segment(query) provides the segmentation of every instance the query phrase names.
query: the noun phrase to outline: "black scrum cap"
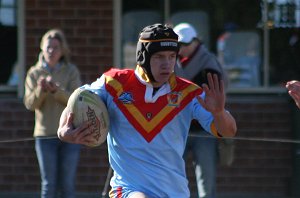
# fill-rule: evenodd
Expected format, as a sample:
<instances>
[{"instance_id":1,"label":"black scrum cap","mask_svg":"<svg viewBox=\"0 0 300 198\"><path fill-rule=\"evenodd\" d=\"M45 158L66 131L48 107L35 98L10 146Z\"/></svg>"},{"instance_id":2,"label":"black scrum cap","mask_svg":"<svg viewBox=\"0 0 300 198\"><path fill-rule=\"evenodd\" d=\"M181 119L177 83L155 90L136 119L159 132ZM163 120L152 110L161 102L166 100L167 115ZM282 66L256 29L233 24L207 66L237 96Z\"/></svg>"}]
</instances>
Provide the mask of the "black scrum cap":
<instances>
[{"instance_id":1,"label":"black scrum cap","mask_svg":"<svg viewBox=\"0 0 300 198\"><path fill-rule=\"evenodd\" d=\"M177 34L173 31L173 29L165 25L159 24L154 24L152 25L147 26L140 32L139 36L139 40L137 44L136 55L137 64L144 68L145 71L147 75L151 81L155 82L155 81L152 74L150 66L150 59L153 54L160 51L174 51L178 54L179 47L178 42L178 38Z\"/></svg>"}]
</instances>

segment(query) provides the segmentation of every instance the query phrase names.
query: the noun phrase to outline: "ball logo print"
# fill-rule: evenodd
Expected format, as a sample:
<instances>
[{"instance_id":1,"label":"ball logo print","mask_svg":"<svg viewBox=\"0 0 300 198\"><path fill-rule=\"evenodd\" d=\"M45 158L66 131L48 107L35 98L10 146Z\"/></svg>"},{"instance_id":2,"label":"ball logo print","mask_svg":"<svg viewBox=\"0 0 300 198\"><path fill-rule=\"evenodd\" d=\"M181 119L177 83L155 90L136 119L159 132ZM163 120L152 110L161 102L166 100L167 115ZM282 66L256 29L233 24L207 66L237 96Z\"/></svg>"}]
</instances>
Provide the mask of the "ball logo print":
<instances>
[{"instance_id":1,"label":"ball logo print","mask_svg":"<svg viewBox=\"0 0 300 198\"><path fill-rule=\"evenodd\" d=\"M91 126L89 127L90 131L93 135L95 142L88 146L98 146L102 144L105 140L108 132L109 124L109 118L107 110L105 105L98 95L88 90L77 88L72 94L69 99L67 106L72 113L74 113L74 118L73 123L76 128L81 124L86 121L90 121Z\"/></svg>"},{"instance_id":2,"label":"ball logo print","mask_svg":"<svg viewBox=\"0 0 300 198\"><path fill-rule=\"evenodd\" d=\"M98 141L101 135L100 132L100 123L95 114L95 111L90 108L90 106L88 106L88 112L87 110L86 114L88 118L88 121L91 121L92 127L90 127L91 131L90 132L94 134L94 138Z\"/></svg>"}]
</instances>

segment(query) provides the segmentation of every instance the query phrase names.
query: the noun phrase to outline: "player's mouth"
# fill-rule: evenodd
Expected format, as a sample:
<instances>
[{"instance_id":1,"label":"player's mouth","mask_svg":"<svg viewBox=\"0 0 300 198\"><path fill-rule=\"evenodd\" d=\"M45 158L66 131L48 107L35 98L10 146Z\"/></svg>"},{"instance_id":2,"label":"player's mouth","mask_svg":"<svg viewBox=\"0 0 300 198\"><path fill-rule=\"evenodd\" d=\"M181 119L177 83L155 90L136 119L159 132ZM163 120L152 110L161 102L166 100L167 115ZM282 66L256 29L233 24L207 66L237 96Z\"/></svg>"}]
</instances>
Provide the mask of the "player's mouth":
<instances>
[{"instance_id":1,"label":"player's mouth","mask_svg":"<svg viewBox=\"0 0 300 198\"><path fill-rule=\"evenodd\" d=\"M159 74L162 76L169 76L171 74L168 72L164 72Z\"/></svg>"}]
</instances>

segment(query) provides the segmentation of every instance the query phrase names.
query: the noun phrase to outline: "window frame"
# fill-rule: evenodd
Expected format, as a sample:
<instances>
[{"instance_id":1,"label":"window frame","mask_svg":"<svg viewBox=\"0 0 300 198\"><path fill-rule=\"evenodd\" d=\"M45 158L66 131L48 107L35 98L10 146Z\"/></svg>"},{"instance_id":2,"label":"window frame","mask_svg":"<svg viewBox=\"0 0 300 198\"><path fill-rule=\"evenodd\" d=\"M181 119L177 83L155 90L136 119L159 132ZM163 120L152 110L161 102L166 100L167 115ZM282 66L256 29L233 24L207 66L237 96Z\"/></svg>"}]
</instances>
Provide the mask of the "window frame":
<instances>
[{"instance_id":1,"label":"window frame","mask_svg":"<svg viewBox=\"0 0 300 198\"><path fill-rule=\"evenodd\" d=\"M17 24L17 62L20 68L19 79L18 85L17 86L5 85L0 85L0 95L2 95L10 93L16 93L18 98L22 98L24 93L24 89L25 69L25 20L24 22L25 16L25 10L24 12L25 6L25 1L21 0L16 0L16 4L17 10L16 9L17 17L16 16Z\"/></svg>"}]
</instances>

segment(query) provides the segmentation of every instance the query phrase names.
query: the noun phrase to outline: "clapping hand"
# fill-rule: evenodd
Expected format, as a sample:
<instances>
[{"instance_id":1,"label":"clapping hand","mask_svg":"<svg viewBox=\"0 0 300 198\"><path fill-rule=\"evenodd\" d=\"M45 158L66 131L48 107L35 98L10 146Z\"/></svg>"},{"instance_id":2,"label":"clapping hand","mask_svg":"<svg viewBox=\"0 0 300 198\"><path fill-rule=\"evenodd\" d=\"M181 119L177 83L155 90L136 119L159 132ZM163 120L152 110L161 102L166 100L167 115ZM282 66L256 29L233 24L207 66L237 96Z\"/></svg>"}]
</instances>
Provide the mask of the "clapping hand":
<instances>
[{"instance_id":1,"label":"clapping hand","mask_svg":"<svg viewBox=\"0 0 300 198\"><path fill-rule=\"evenodd\" d=\"M53 81L52 77L50 76L46 76L48 77L40 77L38 80L38 85L41 86L42 90L46 92L48 91L52 93L55 93L57 90L59 86L59 84Z\"/></svg>"},{"instance_id":2,"label":"clapping hand","mask_svg":"<svg viewBox=\"0 0 300 198\"><path fill-rule=\"evenodd\" d=\"M52 77L51 76L47 76L46 80L46 84L48 91L52 92L50 93L55 93L57 91L59 84L53 81Z\"/></svg>"}]
</instances>

